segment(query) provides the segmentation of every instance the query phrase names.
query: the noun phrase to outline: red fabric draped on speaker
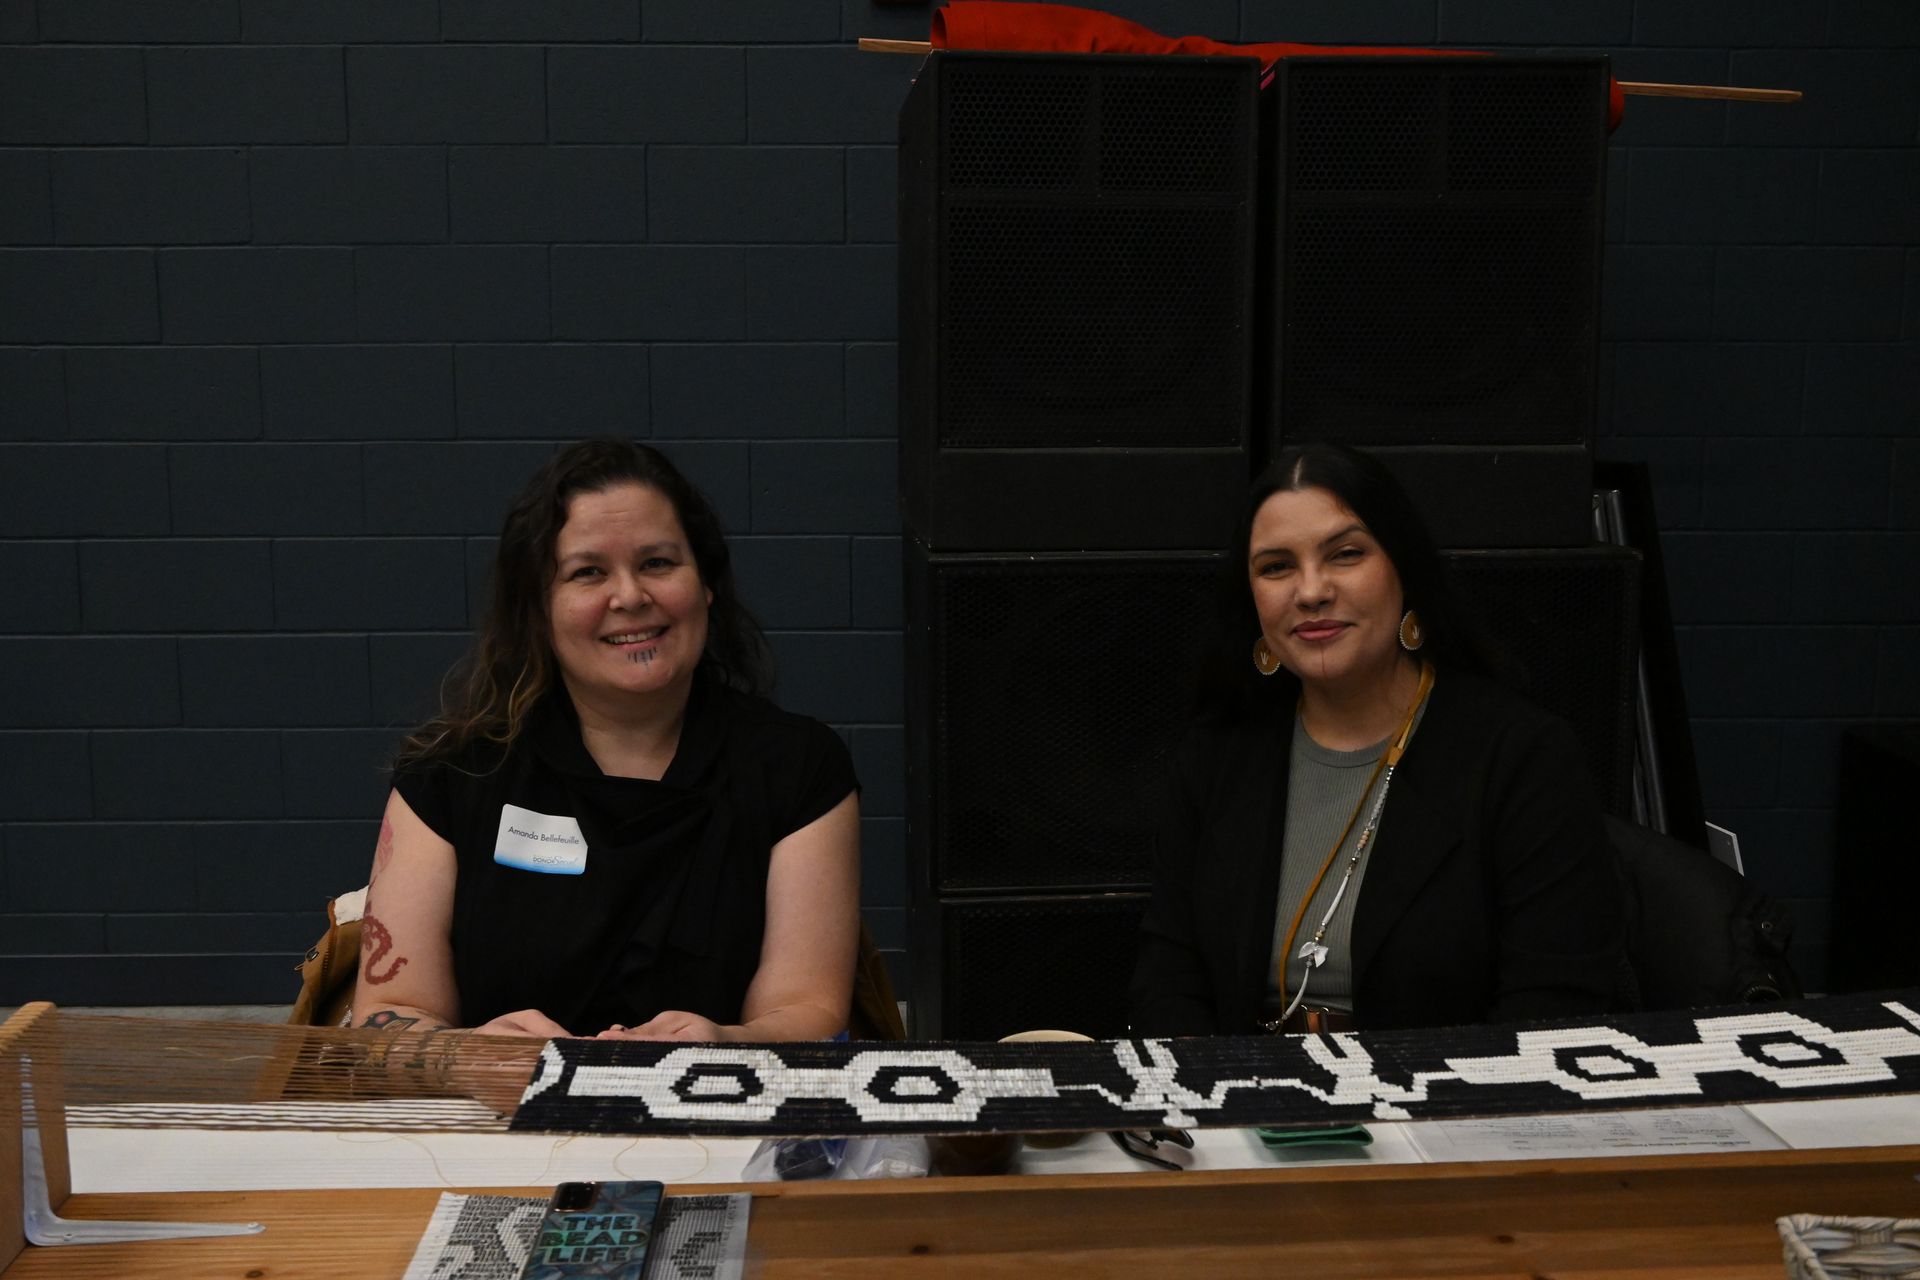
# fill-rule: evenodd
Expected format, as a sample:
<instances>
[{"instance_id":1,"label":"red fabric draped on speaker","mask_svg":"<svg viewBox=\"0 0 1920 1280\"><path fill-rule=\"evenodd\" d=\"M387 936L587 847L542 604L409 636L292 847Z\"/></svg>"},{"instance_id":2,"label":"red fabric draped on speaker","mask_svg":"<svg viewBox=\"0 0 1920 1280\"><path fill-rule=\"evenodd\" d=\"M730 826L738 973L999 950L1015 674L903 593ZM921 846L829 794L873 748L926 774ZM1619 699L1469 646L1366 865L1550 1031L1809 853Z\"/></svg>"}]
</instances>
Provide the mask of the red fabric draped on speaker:
<instances>
[{"instance_id":1,"label":"red fabric draped on speaker","mask_svg":"<svg viewBox=\"0 0 1920 1280\"><path fill-rule=\"evenodd\" d=\"M1279 59L1295 56L1386 55L1425 56L1481 56L1470 51L1404 47L1319 45L1283 42L1231 44L1200 36L1166 37L1141 25L1104 12L1060 4L1019 2L1015 0L957 0L934 11L929 40L936 49L1237 56L1260 58L1265 72ZM1617 128L1624 114L1624 99L1616 79L1609 78L1608 129Z\"/></svg>"}]
</instances>

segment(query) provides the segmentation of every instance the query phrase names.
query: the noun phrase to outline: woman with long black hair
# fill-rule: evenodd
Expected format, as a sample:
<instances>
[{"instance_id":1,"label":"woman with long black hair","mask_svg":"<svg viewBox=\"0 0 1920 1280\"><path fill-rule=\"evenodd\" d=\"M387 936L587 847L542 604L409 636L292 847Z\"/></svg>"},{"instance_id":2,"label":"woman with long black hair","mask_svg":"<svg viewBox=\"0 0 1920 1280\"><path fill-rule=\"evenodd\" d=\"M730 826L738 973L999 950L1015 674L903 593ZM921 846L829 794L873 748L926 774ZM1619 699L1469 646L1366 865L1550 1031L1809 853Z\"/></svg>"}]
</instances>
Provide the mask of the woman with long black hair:
<instances>
[{"instance_id":1,"label":"woman with long black hair","mask_svg":"<svg viewBox=\"0 0 1920 1280\"><path fill-rule=\"evenodd\" d=\"M1583 1014L1607 1009L1621 977L1624 951L1621 891L1592 783L1570 728L1490 680L1420 518L1388 470L1372 456L1331 444L1288 449L1253 486L1223 580L1216 644L1203 673L1201 714L1171 764L1132 998L1136 1034L1168 1035L1426 1026Z\"/></svg>"}]
</instances>

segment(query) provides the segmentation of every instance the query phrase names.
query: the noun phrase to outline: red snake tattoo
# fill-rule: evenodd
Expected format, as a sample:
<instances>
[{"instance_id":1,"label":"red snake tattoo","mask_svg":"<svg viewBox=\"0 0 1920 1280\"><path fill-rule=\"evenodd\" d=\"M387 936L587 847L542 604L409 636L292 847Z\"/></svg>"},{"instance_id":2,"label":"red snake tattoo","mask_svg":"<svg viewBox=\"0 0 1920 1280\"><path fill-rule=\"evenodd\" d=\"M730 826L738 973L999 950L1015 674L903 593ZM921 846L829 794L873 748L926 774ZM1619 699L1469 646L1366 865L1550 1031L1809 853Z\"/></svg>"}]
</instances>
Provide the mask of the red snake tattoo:
<instances>
[{"instance_id":1,"label":"red snake tattoo","mask_svg":"<svg viewBox=\"0 0 1920 1280\"><path fill-rule=\"evenodd\" d=\"M379 985L391 981L408 961L405 956L397 956L384 973L378 972L375 967L393 946L393 940L389 929L373 915L369 914L363 918L363 948L362 971L370 985Z\"/></svg>"}]
</instances>

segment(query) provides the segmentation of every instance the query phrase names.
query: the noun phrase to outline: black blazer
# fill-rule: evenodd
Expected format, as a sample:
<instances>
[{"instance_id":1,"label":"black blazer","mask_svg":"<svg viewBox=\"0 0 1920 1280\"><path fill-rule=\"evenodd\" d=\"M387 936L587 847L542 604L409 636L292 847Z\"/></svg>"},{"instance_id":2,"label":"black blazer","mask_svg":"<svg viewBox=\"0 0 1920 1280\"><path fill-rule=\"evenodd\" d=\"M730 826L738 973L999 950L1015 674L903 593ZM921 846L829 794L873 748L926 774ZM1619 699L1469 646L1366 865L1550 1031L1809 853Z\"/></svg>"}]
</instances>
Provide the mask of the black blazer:
<instances>
[{"instance_id":1,"label":"black blazer","mask_svg":"<svg viewBox=\"0 0 1920 1280\"><path fill-rule=\"evenodd\" d=\"M1397 768L1354 906L1352 949L1355 1020L1364 1029L1498 1022L1605 1011L1613 1001L1625 955L1622 892L1590 777L1569 726L1483 678L1443 670L1419 728ZM1132 992L1133 1030L1140 1035L1249 1034L1257 1032L1271 959L1287 799L1292 719L1272 714L1196 726L1172 758L1158 827L1154 891L1143 925Z\"/></svg>"}]
</instances>

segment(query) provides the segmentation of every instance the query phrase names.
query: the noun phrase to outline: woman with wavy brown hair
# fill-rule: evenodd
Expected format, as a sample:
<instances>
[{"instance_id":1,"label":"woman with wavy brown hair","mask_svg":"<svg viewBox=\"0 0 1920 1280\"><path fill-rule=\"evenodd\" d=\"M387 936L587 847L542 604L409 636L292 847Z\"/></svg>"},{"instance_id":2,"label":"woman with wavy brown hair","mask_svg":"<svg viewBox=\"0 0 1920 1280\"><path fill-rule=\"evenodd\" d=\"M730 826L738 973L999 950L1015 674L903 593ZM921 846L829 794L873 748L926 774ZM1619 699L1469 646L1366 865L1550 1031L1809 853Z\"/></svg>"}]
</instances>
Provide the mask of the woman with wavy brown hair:
<instances>
[{"instance_id":1,"label":"woman with wavy brown hair","mask_svg":"<svg viewBox=\"0 0 1920 1280\"><path fill-rule=\"evenodd\" d=\"M492 1034L577 1035L708 1041L822 1039L846 1026L858 927L858 795L849 754L831 729L767 702L772 669L765 639L737 596L728 550L712 507L657 449L606 438L567 446L535 474L507 512L495 561L491 608L470 652L449 678L443 712L411 735L401 749L373 866L353 1020L366 1028L470 1026Z\"/></svg>"}]
</instances>

